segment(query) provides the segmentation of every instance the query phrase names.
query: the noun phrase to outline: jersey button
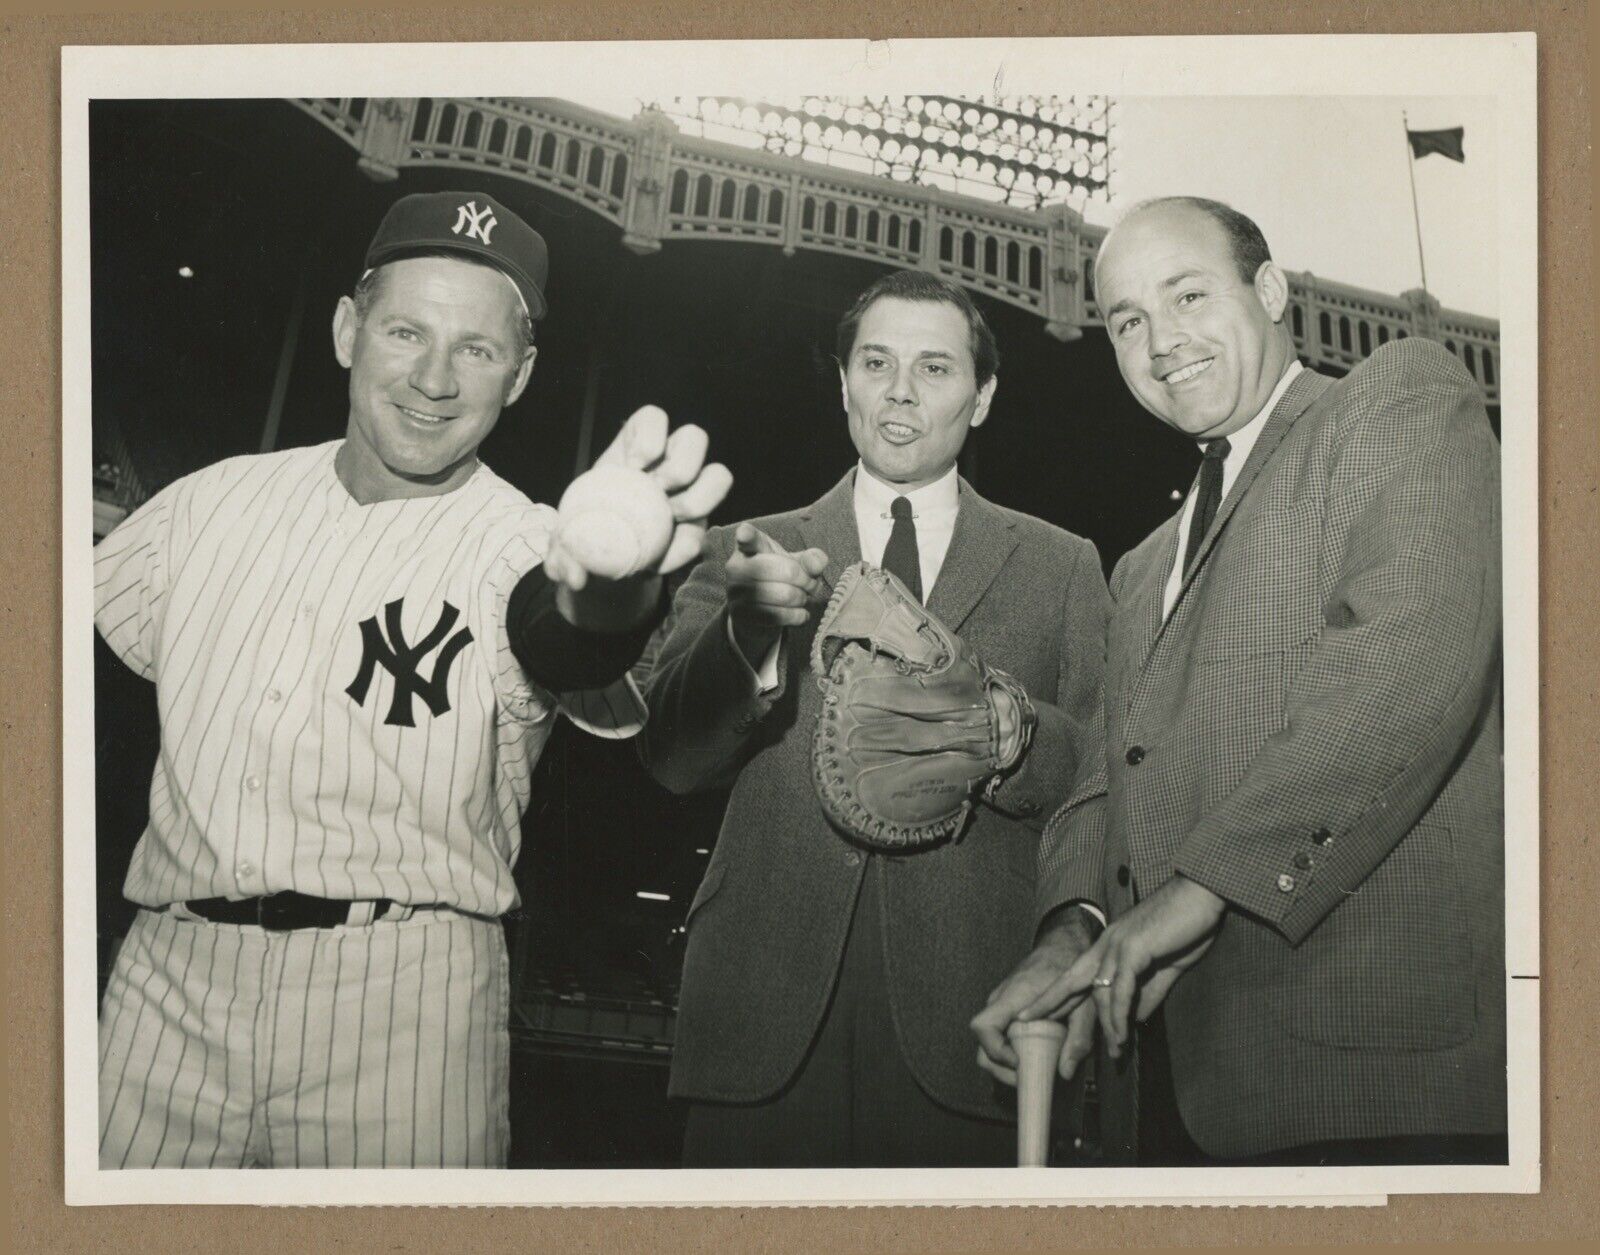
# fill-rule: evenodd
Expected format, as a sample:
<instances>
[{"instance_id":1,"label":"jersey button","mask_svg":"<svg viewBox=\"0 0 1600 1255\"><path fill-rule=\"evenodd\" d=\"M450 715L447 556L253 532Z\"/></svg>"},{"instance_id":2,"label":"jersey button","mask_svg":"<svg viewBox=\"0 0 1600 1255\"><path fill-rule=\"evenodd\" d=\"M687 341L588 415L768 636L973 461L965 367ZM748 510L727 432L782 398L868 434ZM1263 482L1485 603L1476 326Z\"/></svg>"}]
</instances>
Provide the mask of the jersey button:
<instances>
[{"instance_id":1,"label":"jersey button","mask_svg":"<svg viewBox=\"0 0 1600 1255\"><path fill-rule=\"evenodd\" d=\"M311 617L315 612L316 607L314 602L307 601L302 604L301 611L304 616Z\"/></svg>"},{"instance_id":2,"label":"jersey button","mask_svg":"<svg viewBox=\"0 0 1600 1255\"><path fill-rule=\"evenodd\" d=\"M248 790L252 792L258 791L261 786L261 780L259 776L251 775L246 779L245 783Z\"/></svg>"},{"instance_id":3,"label":"jersey button","mask_svg":"<svg viewBox=\"0 0 1600 1255\"><path fill-rule=\"evenodd\" d=\"M265 696L267 700L272 703L278 703L281 699L282 695L280 690L276 688L272 688L267 691Z\"/></svg>"},{"instance_id":4,"label":"jersey button","mask_svg":"<svg viewBox=\"0 0 1600 1255\"><path fill-rule=\"evenodd\" d=\"M244 879L253 875L256 869L252 864L245 862L239 864L236 870L236 879Z\"/></svg>"}]
</instances>

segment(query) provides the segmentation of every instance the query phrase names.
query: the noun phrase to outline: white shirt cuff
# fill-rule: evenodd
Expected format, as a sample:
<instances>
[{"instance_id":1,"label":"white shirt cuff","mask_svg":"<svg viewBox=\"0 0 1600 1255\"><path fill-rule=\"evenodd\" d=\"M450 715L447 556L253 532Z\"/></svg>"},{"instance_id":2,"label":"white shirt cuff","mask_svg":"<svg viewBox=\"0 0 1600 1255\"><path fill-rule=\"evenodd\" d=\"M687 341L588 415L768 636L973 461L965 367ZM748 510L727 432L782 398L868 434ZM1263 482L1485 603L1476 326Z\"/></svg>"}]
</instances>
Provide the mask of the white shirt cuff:
<instances>
[{"instance_id":1,"label":"white shirt cuff","mask_svg":"<svg viewBox=\"0 0 1600 1255\"><path fill-rule=\"evenodd\" d=\"M730 648L754 685L757 695L764 695L777 689L779 685L778 660L780 641L774 641L763 658L759 667L752 669L738 644L730 617L727 621L726 632Z\"/></svg>"}]
</instances>

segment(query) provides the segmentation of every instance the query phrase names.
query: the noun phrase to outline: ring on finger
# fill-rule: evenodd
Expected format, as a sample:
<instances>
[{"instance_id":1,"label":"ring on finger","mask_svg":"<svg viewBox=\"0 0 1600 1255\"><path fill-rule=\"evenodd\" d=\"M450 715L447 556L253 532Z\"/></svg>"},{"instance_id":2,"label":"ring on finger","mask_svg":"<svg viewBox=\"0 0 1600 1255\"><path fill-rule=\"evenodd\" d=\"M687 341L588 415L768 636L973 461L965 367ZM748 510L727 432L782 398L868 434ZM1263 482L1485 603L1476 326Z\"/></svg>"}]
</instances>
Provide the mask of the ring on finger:
<instances>
[{"instance_id":1,"label":"ring on finger","mask_svg":"<svg viewBox=\"0 0 1600 1255\"><path fill-rule=\"evenodd\" d=\"M1110 988L1114 982L1114 978L1097 976L1092 981L1092 985L1097 988Z\"/></svg>"}]
</instances>

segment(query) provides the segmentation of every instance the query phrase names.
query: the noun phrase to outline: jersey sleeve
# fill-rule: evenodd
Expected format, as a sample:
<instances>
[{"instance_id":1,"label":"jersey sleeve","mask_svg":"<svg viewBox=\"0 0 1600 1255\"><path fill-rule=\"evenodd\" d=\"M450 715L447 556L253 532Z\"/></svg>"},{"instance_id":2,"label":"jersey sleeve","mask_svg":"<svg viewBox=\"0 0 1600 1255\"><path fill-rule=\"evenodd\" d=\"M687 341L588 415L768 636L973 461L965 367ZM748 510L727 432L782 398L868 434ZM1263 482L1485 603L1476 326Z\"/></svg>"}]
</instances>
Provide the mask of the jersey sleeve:
<instances>
[{"instance_id":1,"label":"jersey sleeve","mask_svg":"<svg viewBox=\"0 0 1600 1255\"><path fill-rule=\"evenodd\" d=\"M628 739L642 731L646 720L646 709L641 695L632 675L628 674L603 690L586 690L560 695L560 708L574 724L592 735L606 739Z\"/></svg>"},{"instance_id":2,"label":"jersey sleeve","mask_svg":"<svg viewBox=\"0 0 1600 1255\"><path fill-rule=\"evenodd\" d=\"M486 614L493 633L494 692L503 718L520 723L532 723L548 717L558 708L557 698L529 680L513 650L507 624L510 596L523 575L541 564L549 546L554 526L554 512L535 505L524 519L514 535L502 543L485 580Z\"/></svg>"},{"instance_id":3,"label":"jersey sleeve","mask_svg":"<svg viewBox=\"0 0 1600 1255\"><path fill-rule=\"evenodd\" d=\"M140 677L154 680L156 648L173 561L173 536L184 484L181 480L162 490L133 512L94 548L94 624L108 645Z\"/></svg>"}]
</instances>

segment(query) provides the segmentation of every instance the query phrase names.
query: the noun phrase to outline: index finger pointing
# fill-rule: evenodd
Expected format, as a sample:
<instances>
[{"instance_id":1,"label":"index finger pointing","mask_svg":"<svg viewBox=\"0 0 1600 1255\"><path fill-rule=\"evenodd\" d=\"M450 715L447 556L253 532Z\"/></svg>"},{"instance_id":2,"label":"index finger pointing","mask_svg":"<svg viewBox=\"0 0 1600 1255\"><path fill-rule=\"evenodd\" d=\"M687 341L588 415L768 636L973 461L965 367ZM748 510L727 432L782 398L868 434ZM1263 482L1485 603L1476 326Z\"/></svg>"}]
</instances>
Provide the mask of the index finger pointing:
<instances>
[{"instance_id":1,"label":"index finger pointing","mask_svg":"<svg viewBox=\"0 0 1600 1255\"><path fill-rule=\"evenodd\" d=\"M807 574L814 578L822 576L826 569L829 559L827 554L819 548L809 548L794 555L805 570Z\"/></svg>"},{"instance_id":2,"label":"index finger pointing","mask_svg":"<svg viewBox=\"0 0 1600 1255\"><path fill-rule=\"evenodd\" d=\"M752 523L742 521L737 527L735 533L735 544L739 551L746 556L751 556L783 552L780 546Z\"/></svg>"},{"instance_id":3,"label":"index finger pointing","mask_svg":"<svg viewBox=\"0 0 1600 1255\"><path fill-rule=\"evenodd\" d=\"M786 585L810 592L812 581L789 554L781 552L771 553L760 553L746 557L737 566L737 578L744 582L770 582Z\"/></svg>"}]
</instances>

